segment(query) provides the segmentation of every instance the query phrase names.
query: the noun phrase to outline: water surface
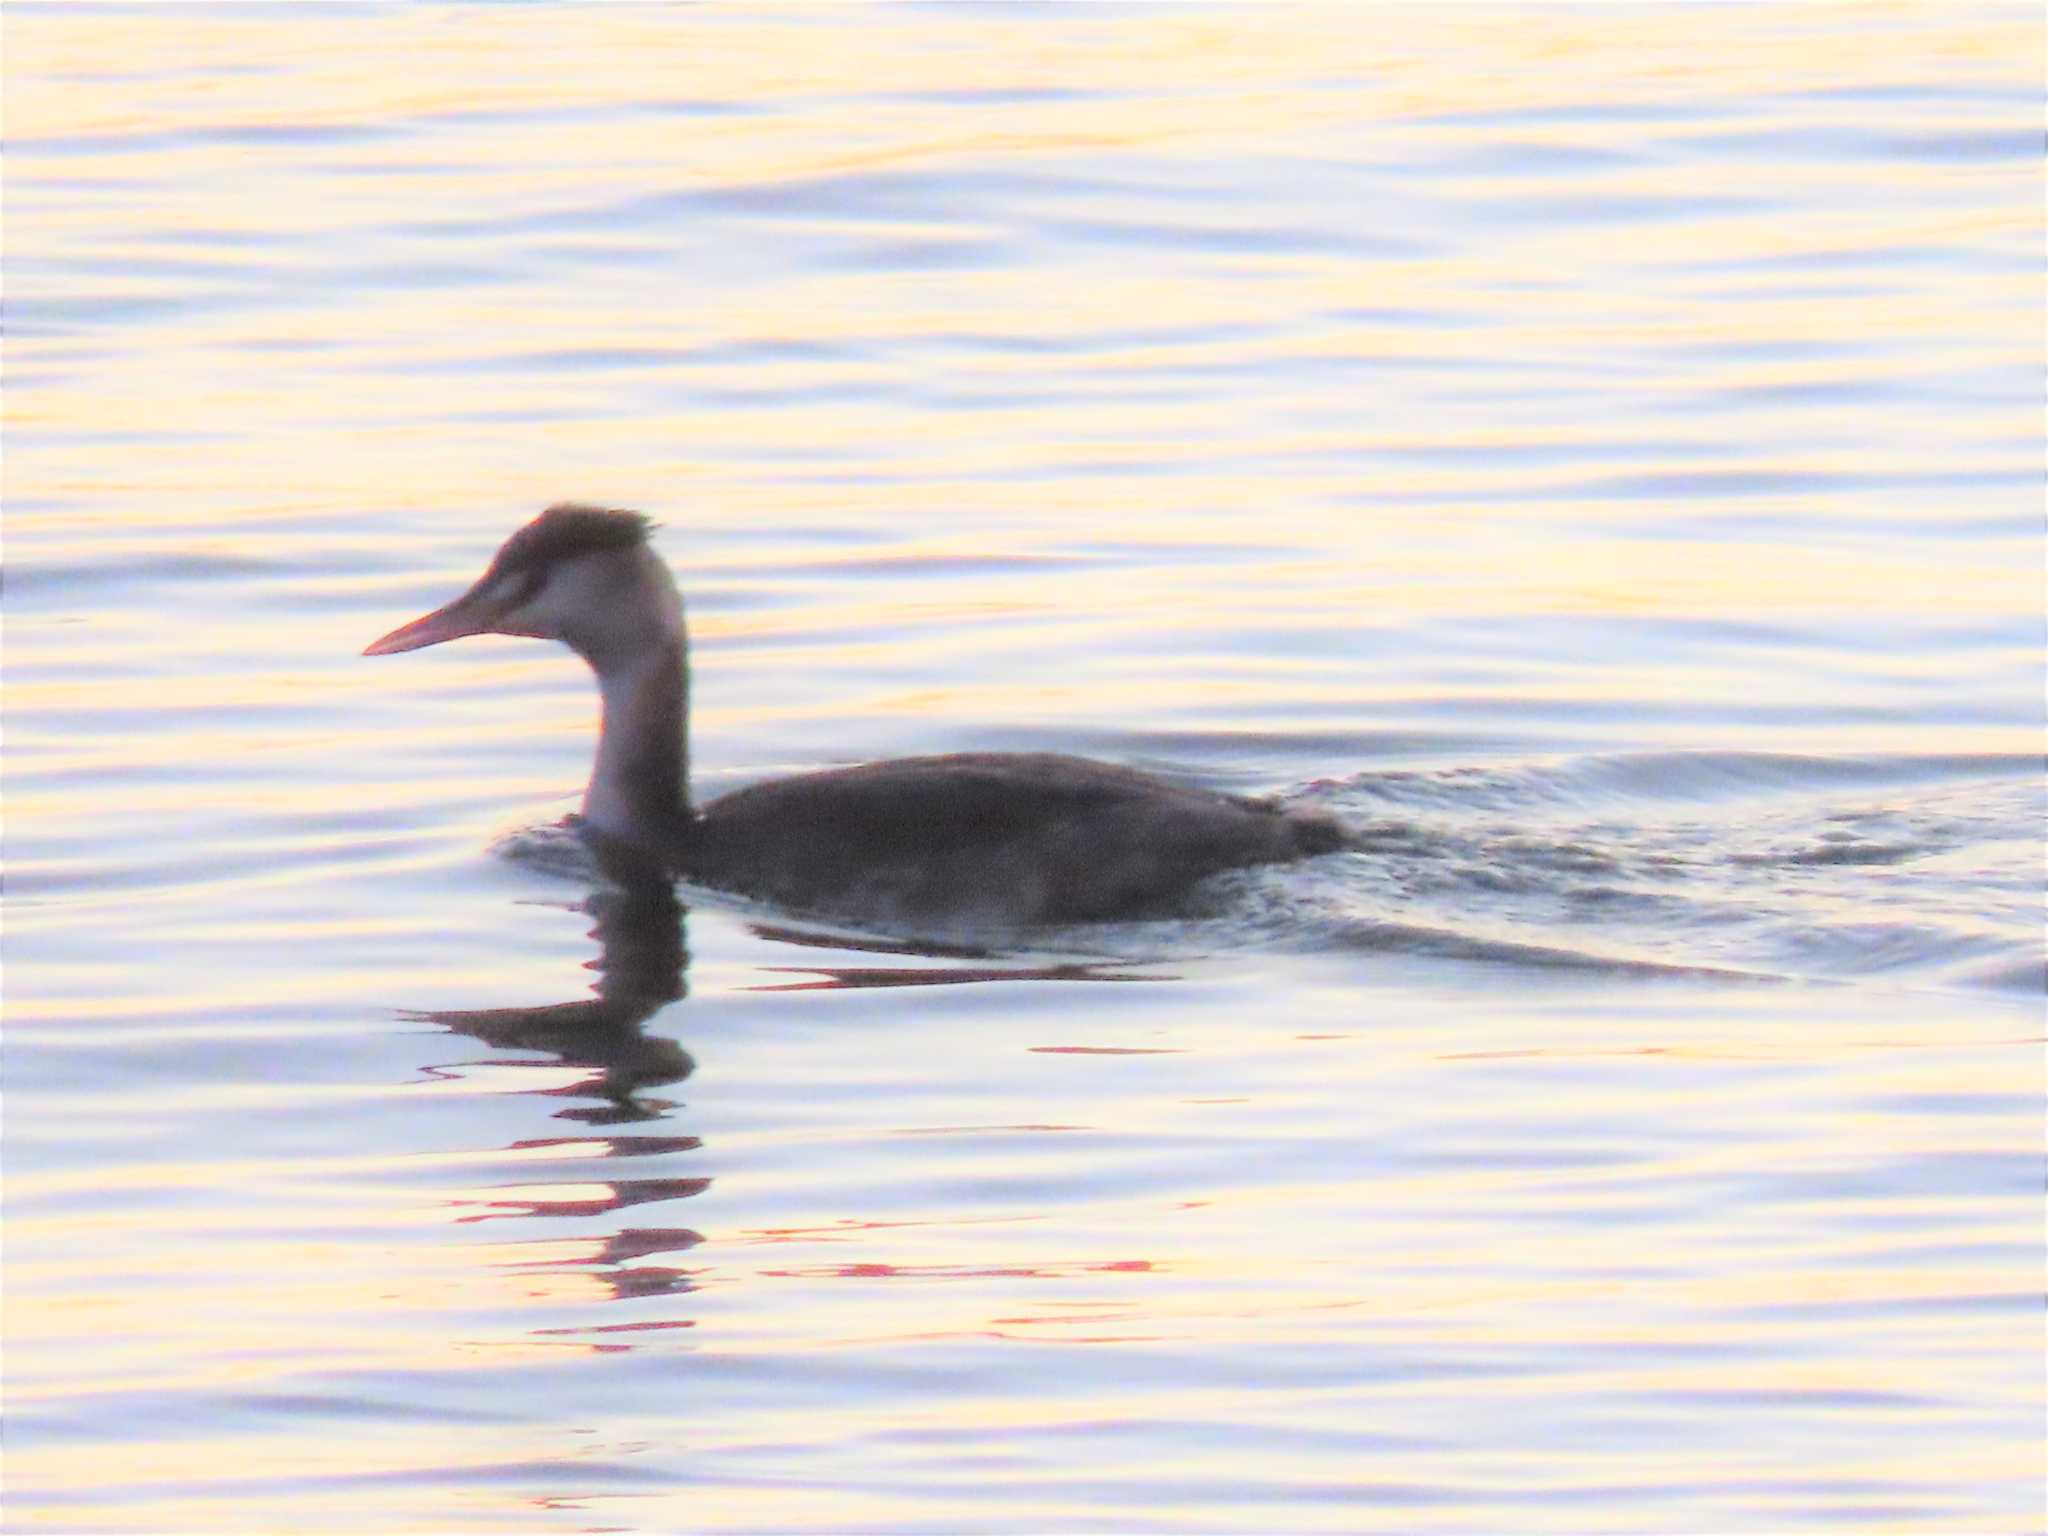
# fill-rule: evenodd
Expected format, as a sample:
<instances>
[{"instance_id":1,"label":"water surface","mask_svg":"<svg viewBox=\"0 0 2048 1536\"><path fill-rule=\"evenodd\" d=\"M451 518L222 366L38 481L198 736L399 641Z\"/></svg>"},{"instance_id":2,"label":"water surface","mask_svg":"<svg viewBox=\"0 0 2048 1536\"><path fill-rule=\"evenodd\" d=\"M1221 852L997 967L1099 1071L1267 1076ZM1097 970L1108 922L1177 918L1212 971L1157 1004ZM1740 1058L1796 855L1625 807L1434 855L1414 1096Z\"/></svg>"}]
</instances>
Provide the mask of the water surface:
<instances>
[{"instance_id":1,"label":"water surface","mask_svg":"<svg viewBox=\"0 0 2048 1536\"><path fill-rule=\"evenodd\" d=\"M25 1531L1997 1531L2038 1528L2043 1475L2039 16L2030 9L412 9L8 8L6 1356L10 1527ZM678 906L605 894L556 832L586 774L595 694L563 652L497 639L372 662L361 645L460 589L519 520L570 497L647 510L691 600L698 793L820 765L964 747L1072 751L1325 807L1365 830L1363 851L1217 881L1181 919L933 946L686 890Z\"/></svg>"}]
</instances>

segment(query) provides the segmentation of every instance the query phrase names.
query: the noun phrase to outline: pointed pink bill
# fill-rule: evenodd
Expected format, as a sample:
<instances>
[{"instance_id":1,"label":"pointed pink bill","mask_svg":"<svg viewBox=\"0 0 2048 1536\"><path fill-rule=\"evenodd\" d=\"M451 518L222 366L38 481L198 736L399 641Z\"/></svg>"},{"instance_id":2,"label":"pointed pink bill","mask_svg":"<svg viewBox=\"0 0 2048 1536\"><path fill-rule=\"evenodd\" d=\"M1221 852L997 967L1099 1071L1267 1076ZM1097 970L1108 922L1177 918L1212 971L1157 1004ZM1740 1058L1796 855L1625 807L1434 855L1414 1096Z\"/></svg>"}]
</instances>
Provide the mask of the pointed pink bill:
<instances>
[{"instance_id":1,"label":"pointed pink bill","mask_svg":"<svg viewBox=\"0 0 2048 1536\"><path fill-rule=\"evenodd\" d=\"M361 654L368 656L380 656L413 650L468 636L490 632L492 616L487 605L477 600L476 590L472 589L448 604L400 627L372 642Z\"/></svg>"}]
</instances>

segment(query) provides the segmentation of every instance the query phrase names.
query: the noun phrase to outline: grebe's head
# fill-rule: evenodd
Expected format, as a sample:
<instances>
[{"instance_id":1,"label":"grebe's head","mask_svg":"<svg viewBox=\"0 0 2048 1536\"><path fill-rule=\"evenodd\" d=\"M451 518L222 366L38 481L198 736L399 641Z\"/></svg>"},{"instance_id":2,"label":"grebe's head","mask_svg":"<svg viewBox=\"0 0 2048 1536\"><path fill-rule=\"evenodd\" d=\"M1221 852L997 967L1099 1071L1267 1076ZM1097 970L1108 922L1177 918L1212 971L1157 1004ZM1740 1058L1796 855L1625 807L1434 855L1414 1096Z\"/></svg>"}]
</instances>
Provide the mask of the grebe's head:
<instances>
[{"instance_id":1,"label":"grebe's head","mask_svg":"<svg viewBox=\"0 0 2048 1536\"><path fill-rule=\"evenodd\" d=\"M514 533L499 550L481 577L463 594L442 607L388 633L366 647L364 655L390 655L476 634L500 634L560 640L602 668L660 643L681 631L680 605L666 568L647 542L651 521L635 512L559 503Z\"/></svg>"}]
</instances>

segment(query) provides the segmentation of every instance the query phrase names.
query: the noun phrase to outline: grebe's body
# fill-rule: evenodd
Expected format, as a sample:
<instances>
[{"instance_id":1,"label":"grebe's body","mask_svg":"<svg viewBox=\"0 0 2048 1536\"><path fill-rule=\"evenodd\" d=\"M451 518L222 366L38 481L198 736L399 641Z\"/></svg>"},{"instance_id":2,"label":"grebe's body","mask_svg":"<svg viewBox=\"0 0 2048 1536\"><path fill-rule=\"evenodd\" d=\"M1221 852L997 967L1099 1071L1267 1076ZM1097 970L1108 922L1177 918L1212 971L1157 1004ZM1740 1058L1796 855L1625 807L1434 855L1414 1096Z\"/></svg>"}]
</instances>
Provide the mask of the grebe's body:
<instances>
[{"instance_id":1,"label":"grebe's body","mask_svg":"<svg viewBox=\"0 0 2048 1536\"><path fill-rule=\"evenodd\" d=\"M1131 769L1054 754L961 754L880 762L763 783L706 805L684 836L680 872L705 884L745 891L785 904L883 918L999 925L1114 919L1157 911L1204 876L1231 867L1293 859L1339 845L1334 824L1253 801L1173 785Z\"/></svg>"},{"instance_id":2,"label":"grebe's body","mask_svg":"<svg viewBox=\"0 0 2048 1536\"><path fill-rule=\"evenodd\" d=\"M560 639L585 658L597 674L604 709L600 740L581 819L600 838L676 876L785 905L876 921L1011 926L1131 917L1163 910L1205 876L1230 868L1295 859L1343 846L1345 831L1325 816L1175 784L1126 768L1055 754L962 754L871 763L758 784L693 809L687 780L688 646L680 598L666 566L646 541L647 521L633 513L561 504L513 534L475 585L455 601L373 642L365 654L391 654L482 632Z\"/></svg>"}]
</instances>

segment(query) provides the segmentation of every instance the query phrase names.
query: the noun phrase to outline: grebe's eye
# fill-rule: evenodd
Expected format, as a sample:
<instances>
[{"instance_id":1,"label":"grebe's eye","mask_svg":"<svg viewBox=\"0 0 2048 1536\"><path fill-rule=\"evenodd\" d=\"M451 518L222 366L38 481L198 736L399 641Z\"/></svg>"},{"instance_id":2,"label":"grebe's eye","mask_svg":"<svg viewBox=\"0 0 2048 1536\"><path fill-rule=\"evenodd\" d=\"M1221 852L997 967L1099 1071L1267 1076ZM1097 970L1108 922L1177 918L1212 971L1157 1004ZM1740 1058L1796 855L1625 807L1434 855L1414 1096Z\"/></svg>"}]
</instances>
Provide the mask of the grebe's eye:
<instances>
[{"instance_id":1,"label":"grebe's eye","mask_svg":"<svg viewBox=\"0 0 2048 1536\"><path fill-rule=\"evenodd\" d=\"M534 566L522 566L502 573L493 580L486 589L497 603L505 609L515 609L530 603L544 585L545 573L541 568Z\"/></svg>"}]
</instances>

